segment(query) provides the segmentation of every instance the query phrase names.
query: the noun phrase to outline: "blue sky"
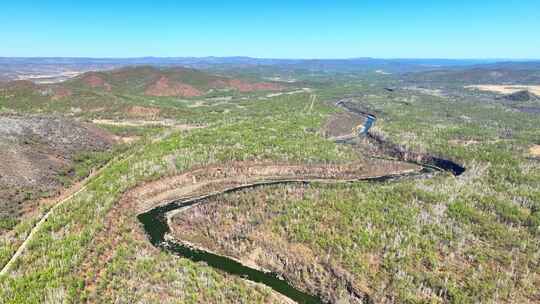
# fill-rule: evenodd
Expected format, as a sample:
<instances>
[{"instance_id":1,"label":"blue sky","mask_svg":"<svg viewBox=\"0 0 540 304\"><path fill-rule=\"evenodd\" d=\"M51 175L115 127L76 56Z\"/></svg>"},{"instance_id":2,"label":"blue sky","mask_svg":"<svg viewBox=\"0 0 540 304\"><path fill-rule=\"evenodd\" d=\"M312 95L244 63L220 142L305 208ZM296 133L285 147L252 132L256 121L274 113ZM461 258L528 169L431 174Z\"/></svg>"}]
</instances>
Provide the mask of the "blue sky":
<instances>
[{"instance_id":1,"label":"blue sky","mask_svg":"<svg viewBox=\"0 0 540 304\"><path fill-rule=\"evenodd\" d=\"M0 8L0 56L136 57L147 56L246 56L276 58L340 58L363 57L394 58L495 58L540 59L540 0L462 0L400 1L382 0L330 1L277 0L271 1L113 1L27 1L4 1Z\"/></svg>"}]
</instances>

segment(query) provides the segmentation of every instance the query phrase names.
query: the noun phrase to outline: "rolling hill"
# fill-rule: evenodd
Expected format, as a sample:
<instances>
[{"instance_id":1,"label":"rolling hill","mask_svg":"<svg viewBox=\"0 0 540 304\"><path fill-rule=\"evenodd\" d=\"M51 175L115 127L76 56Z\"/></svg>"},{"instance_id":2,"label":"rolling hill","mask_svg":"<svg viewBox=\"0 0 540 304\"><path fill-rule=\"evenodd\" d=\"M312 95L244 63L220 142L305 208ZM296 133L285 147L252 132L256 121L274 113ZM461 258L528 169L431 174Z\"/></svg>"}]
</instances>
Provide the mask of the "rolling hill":
<instances>
[{"instance_id":1,"label":"rolling hill","mask_svg":"<svg viewBox=\"0 0 540 304\"><path fill-rule=\"evenodd\" d=\"M106 117L111 118L131 113L131 109L143 107L153 107L161 105L177 107L189 100L202 100L206 98L225 96L235 96L239 98L246 94L258 94L266 92L278 92L293 86L284 82L267 81L261 82L252 77L236 78L212 74L203 71L181 67L164 68L145 66L136 66L104 71L95 71L87 72L60 83L36 83L29 80L22 80L0 83L0 111L28 112L37 113L68 113L75 116ZM169 109L166 114L174 116L174 111ZM155 109L145 108L149 110L160 112Z\"/></svg>"},{"instance_id":2,"label":"rolling hill","mask_svg":"<svg viewBox=\"0 0 540 304\"><path fill-rule=\"evenodd\" d=\"M28 80L20 80L3 83L0 87L4 95L35 95L48 96L55 99L71 96L71 92L85 90L99 90L116 94L130 94L152 96L166 96L189 97L203 96L216 90L245 92L266 91L278 91L285 88L283 84L272 82L256 82L214 75L198 70L180 67L168 68L159 68L146 66L124 68L108 71L97 71L87 72L65 82L54 84L36 84Z\"/></svg>"},{"instance_id":3,"label":"rolling hill","mask_svg":"<svg viewBox=\"0 0 540 304\"><path fill-rule=\"evenodd\" d=\"M137 67L128 67L110 71L100 72L91 72L85 73L76 78L65 83L66 86L72 88L99 88L111 92L127 93L151 96L166 96L189 97L203 96L214 90L235 90L241 92L266 91L278 91L284 88L282 84L266 82L254 82L230 78L229 77L213 75L205 72L193 69L181 67L165 68L159 68L148 66L139 66Z\"/></svg>"},{"instance_id":4,"label":"rolling hill","mask_svg":"<svg viewBox=\"0 0 540 304\"><path fill-rule=\"evenodd\" d=\"M428 71L409 73L405 74L405 79L410 82L432 84L450 84L452 83L461 84L540 84L540 66L534 62L528 65L521 63L510 63L504 64L500 64L494 64L483 66L476 66L463 68L441 69Z\"/></svg>"}]
</instances>

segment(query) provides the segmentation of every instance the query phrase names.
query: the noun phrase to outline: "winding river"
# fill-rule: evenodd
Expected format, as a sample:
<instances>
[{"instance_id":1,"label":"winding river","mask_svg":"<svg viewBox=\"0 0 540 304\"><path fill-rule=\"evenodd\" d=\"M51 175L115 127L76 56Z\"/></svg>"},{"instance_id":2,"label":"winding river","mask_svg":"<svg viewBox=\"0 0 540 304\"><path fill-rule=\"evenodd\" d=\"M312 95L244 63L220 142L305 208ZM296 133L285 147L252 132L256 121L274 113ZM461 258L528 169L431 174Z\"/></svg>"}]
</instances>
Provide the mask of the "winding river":
<instances>
[{"instance_id":1,"label":"winding river","mask_svg":"<svg viewBox=\"0 0 540 304\"><path fill-rule=\"evenodd\" d=\"M277 274L263 271L246 266L231 258L203 250L194 248L175 241L167 237L170 231L167 218L168 213L206 202L211 198L227 193L264 186L283 184L309 184L315 180L270 180L231 188L221 192L186 200L174 201L138 215L138 219L142 225L152 245L179 256L190 259L195 262L204 262L214 268L250 281L263 284L299 303L325 303L322 299L317 296L306 293L296 288ZM447 171L457 176L464 172L465 168L450 160L429 156L423 157L421 162L408 161L394 146L390 146L387 150L395 153L390 153L391 156L420 165L423 169L418 172L367 178L360 178L354 181L372 182L374 183L412 177L425 177L439 171ZM343 106L347 111L356 112L351 107ZM379 139L371 138L380 144ZM335 180L336 183L344 181ZM331 179L325 182L332 182Z\"/></svg>"}]
</instances>

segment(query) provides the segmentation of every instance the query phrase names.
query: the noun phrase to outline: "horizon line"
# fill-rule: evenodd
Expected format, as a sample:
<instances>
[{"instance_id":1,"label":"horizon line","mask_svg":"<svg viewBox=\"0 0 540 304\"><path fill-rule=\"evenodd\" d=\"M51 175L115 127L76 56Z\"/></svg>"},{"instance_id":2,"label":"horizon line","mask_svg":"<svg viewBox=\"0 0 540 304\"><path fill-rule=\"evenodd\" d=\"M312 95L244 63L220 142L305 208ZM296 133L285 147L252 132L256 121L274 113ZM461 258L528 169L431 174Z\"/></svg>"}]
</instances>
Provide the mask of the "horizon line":
<instances>
[{"instance_id":1,"label":"horizon line","mask_svg":"<svg viewBox=\"0 0 540 304\"><path fill-rule=\"evenodd\" d=\"M108 57L78 56L0 56L0 59L106 59L110 60L119 59L201 59L216 58L220 59L235 58L267 60L356 60L361 59L384 60L462 60L485 61L540 61L540 58L520 58L490 57L486 58L472 57L396 57L371 57L367 56L353 57L275 57L258 57L238 55L232 56L216 56L210 55L208 56L144 56L122 57L118 57L114 56Z\"/></svg>"}]
</instances>

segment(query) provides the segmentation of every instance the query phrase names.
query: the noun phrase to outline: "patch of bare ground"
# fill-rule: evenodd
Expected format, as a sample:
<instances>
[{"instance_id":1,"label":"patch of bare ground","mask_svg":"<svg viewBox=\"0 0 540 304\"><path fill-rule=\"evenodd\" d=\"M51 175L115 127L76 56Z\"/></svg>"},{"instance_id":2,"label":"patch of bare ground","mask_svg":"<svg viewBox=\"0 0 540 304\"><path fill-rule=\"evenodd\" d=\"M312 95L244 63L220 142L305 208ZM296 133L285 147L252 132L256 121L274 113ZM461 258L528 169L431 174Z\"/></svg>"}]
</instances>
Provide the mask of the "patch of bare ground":
<instances>
[{"instance_id":1,"label":"patch of bare ground","mask_svg":"<svg viewBox=\"0 0 540 304\"><path fill-rule=\"evenodd\" d=\"M91 122L98 125L107 125L125 127L134 127L157 126L172 127L177 130L188 130L207 127L204 125L199 125L183 124L179 123L174 120L165 119L155 120L143 120L133 119L121 120L99 119L96 119Z\"/></svg>"},{"instance_id":2,"label":"patch of bare ground","mask_svg":"<svg viewBox=\"0 0 540 304\"><path fill-rule=\"evenodd\" d=\"M91 122L98 125L107 125L125 127L133 127L156 126L173 126L175 121L169 120L139 120L133 119L121 120L99 119L95 119Z\"/></svg>"},{"instance_id":3,"label":"patch of bare ground","mask_svg":"<svg viewBox=\"0 0 540 304\"><path fill-rule=\"evenodd\" d=\"M469 85L464 88L472 89L476 89L482 91L487 91L502 94L510 94L515 93L519 91L526 90L540 97L540 85Z\"/></svg>"},{"instance_id":4,"label":"patch of bare ground","mask_svg":"<svg viewBox=\"0 0 540 304\"><path fill-rule=\"evenodd\" d=\"M194 108L201 107L206 105L204 101L197 101L190 103L186 106L189 108Z\"/></svg>"},{"instance_id":5,"label":"patch of bare ground","mask_svg":"<svg viewBox=\"0 0 540 304\"><path fill-rule=\"evenodd\" d=\"M410 86L412 87L406 87L405 89L417 92L424 94L429 95L440 97L444 97L443 92L439 89L432 89L422 88L414 86Z\"/></svg>"},{"instance_id":6,"label":"patch of bare ground","mask_svg":"<svg viewBox=\"0 0 540 304\"><path fill-rule=\"evenodd\" d=\"M232 88L241 92L267 91L277 91L282 90L286 87L275 83L263 82L258 82L254 83L243 81L238 79L234 79L226 80L221 79L215 81L211 83L211 86L215 88Z\"/></svg>"},{"instance_id":7,"label":"patch of bare ground","mask_svg":"<svg viewBox=\"0 0 540 304\"><path fill-rule=\"evenodd\" d=\"M309 88L301 88L303 89L286 92L284 92L272 93L265 96L268 98L270 98L285 95L292 95L304 93L309 93L313 91Z\"/></svg>"},{"instance_id":8,"label":"patch of bare ground","mask_svg":"<svg viewBox=\"0 0 540 304\"><path fill-rule=\"evenodd\" d=\"M536 157L540 157L540 145L535 145L531 147L530 146L529 152L532 156Z\"/></svg>"},{"instance_id":9,"label":"patch of bare ground","mask_svg":"<svg viewBox=\"0 0 540 304\"><path fill-rule=\"evenodd\" d=\"M153 107L135 106L131 106L127 111L128 116L136 118L145 118L150 119L158 117L161 111L161 109Z\"/></svg>"},{"instance_id":10,"label":"patch of bare ground","mask_svg":"<svg viewBox=\"0 0 540 304\"><path fill-rule=\"evenodd\" d=\"M171 80L165 76L161 76L157 81L147 87L145 91L145 95L152 96L170 96L187 97L191 97L202 96L203 92L191 85Z\"/></svg>"},{"instance_id":11,"label":"patch of bare ground","mask_svg":"<svg viewBox=\"0 0 540 304\"><path fill-rule=\"evenodd\" d=\"M138 136L113 136L115 142L123 144L129 144L134 142L140 139L142 137Z\"/></svg>"}]
</instances>

